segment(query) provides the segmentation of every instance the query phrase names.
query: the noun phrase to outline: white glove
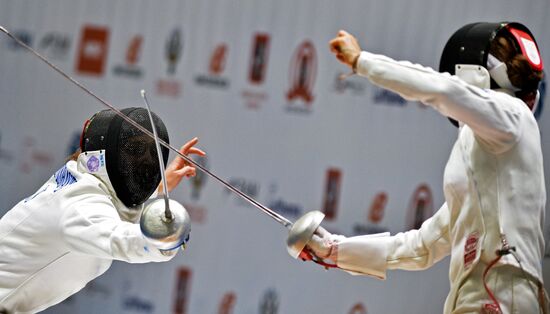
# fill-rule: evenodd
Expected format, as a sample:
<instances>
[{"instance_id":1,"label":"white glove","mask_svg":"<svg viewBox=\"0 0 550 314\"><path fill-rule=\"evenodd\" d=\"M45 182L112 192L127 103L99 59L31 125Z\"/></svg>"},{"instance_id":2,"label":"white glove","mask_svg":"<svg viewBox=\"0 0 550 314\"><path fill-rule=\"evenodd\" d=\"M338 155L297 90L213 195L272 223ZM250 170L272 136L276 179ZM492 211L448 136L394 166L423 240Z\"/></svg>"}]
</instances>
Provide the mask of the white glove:
<instances>
[{"instance_id":1,"label":"white glove","mask_svg":"<svg viewBox=\"0 0 550 314\"><path fill-rule=\"evenodd\" d=\"M319 237L315 233L308 243L306 247L310 249L315 255L321 258L326 258L331 255L330 254L332 250L332 245L327 241L323 238Z\"/></svg>"},{"instance_id":2,"label":"white glove","mask_svg":"<svg viewBox=\"0 0 550 314\"><path fill-rule=\"evenodd\" d=\"M330 233L323 228L319 226L312 238L308 243L306 247L310 249L316 256L323 259L327 258L331 258L334 249L337 245L337 236L335 236Z\"/></svg>"}]
</instances>

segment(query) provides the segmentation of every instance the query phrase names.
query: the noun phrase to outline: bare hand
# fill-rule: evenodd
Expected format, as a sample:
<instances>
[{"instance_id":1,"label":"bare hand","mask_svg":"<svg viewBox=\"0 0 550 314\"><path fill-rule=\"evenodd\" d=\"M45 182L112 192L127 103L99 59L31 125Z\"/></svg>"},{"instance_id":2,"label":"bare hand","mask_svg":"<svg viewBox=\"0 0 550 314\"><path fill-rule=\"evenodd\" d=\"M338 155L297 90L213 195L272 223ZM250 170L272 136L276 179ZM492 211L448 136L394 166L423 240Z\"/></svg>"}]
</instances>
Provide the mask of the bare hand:
<instances>
[{"instance_id":1,"label":"bare hand","mask_svg":"<svg viewBox=\"0 0 550 314\"><path fill-rule=\"evenodd\" d=\"M190 177L195 176L196 172L196 168L191 164L179 156L177 156L167 167L165 172L167 184L168 191L171 191L179 184L183 177ZM198 143L198 139L196 137L184 144L180 149L180 153L186 156L193 154L201 156L206 156L205 152L193 146ZM163 186L161 182L157 190L159 194L163 194Z\"/></svg>"},{"instance_id":2,"label":"bare hand","mask_svg":"<svg viewBox=\"0 0 550 314\"><path fill-rule=\"evenodd\" d=\"M340 30L335 38L329 42L331 52L333 52L338 60L353 69L361 52L361 49L357 40L354 36L343 30Z\"/></svg>"}]
</instances>

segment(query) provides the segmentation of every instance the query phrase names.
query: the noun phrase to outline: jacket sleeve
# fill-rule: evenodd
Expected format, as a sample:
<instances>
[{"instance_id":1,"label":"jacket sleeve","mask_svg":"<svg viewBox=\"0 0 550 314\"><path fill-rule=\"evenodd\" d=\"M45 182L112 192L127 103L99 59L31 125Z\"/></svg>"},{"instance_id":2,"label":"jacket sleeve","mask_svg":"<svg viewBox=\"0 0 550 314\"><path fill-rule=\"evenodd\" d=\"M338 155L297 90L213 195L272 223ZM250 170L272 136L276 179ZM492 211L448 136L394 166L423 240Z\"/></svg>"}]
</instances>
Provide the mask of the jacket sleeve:
<instances>
[{"instance_id":1,"label":"jacket sleeve","mask_svg":"<svg viewBox=\"0 0 550 314\"><path fill-rule=\"evenodd\" d=\"M339 267L353 274L369 275L385 279L387 269L421 270L429 267L450 254L451 248L449 236L449 213L446 203L433 216L424 222L419 230L412 230L391 236L384 234L359 236L347 238L338 236L335 240L336 244L335 257Z\"/></svg>"},{"instance_id":2,"label":"jacket sleeve","mask_svg":"<svg viewBox=\"0 0 550 314\"><path fill-rule=\"evenodd\" d=\"M106 195L90 194L71 204L66 208L61 220L62 235L70 249L100 258L113 259L133 263L160 262L169 260L175 255L176 249L169 255L162 254L158 249L147 242L141 232L139 225L123 221L119 217L117 212Z\"/></svg>"},{"instance_id":3,"label":"jacket sleeve","mask_svg":"<svg viewBox=\"0 0 550 314\"><path fill-rule=\"evenodd\" d=\"M493 153L499 153L505 151L516 143L520 136L520 115L527 108L521 100L503 93L490 90L485 90L469 84L458 78L447 73L439 73L430 68L404 61L396 61L388 57L363 51L358 59L357 68L357 73L368 78L373 84L397 93L407 100L418 101L435 109L445 116L458 120L469 126L474 132L479 140Z\"/></svg>"}]
</instances>

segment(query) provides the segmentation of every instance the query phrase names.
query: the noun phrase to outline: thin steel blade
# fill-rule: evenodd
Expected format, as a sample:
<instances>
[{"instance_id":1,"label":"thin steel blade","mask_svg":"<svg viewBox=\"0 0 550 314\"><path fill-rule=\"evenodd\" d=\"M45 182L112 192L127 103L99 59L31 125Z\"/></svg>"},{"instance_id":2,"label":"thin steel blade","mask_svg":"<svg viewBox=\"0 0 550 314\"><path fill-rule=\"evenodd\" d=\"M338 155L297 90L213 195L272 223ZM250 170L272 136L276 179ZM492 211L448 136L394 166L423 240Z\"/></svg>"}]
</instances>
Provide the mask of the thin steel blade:
<instances>
[{"instance_id":1,"label":"thin steel blade","mask_svg":"<svg viewBox=\"0 0 550 314\"><path fill-rule=\"evenodd\" d=\"M239 190L185 155L179 152L179 150L170 145L161 139L159 139L160 144L169 149L191 164L202 171L226 187L226 188L235 193L282 225L289 229L292 227L292 222L281 215L275 212ZM81 83L71 77L40 54L13 35L4 27L0 25L0 30L11 38L16 41L16 43L30 52L44 62L50 67L77 86L82 90L113 111L127 122L149 136L154 139L154 135L145 128L129 118L119 110L91 91Z\"/></svg>"}]
</instances>

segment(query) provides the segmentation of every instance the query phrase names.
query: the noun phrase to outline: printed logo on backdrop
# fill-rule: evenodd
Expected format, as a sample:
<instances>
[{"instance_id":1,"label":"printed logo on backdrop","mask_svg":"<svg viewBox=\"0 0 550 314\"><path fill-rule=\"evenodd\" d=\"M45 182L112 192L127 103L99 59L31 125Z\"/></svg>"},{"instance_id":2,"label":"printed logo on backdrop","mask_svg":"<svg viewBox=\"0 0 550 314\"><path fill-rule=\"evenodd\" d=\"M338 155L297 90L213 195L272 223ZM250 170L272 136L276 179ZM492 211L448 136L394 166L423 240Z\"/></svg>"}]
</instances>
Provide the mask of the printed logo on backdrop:
<instances>
[{"instance_id":1,"label":"printed logo on backdrop","mask_svg":"<svg viewBox=\"0 0 550 314\"><path fill-rule=\"evenodd\" d=\"M322 211L325 215L325 220L335 220L337 214L338 206L339 199L341 191L341 181L342 173L340 169L334 168L329 168L326 173L326 181L325 185L323 206Z\"/></svg>"},{"instance_id":2,"label":"printed logo on backdrop","mask_svg":"<svg viewBox=\"0 0 550 314\"><path fill-rule=\"evenodd\" d=\"M260 301L259 309L259 313L262 314L277 314L278 312L279 305L280 301L279 300L279 296L277 292L274 288L269 288L271 289L266 290L263 295Z\"/></svg>"},{"instance_id":3,"label":"printed logo on backdrop","mask_svg":"<svg viewBox=\"0 0 550 314\"><path fill-rule=\"evenodd\" d=\"M218 310L218 314L232 314L233 312L236 301L237 298L235 293L231 291L226 293L225 293L221 300L219 304Z\"/></svg>"},{"instance_id":4,"label":"printed logo on backdrop","mask_svg":"<svg viewBox=\"0 0 550 314\"><path fill-rule=\"evenodd\" d=\"M254 199L258 198L260 191L260 184L256 181L249 179L241 177L235 177L229 179L228 183L233 186L240 191ZM233 193L229 189L224 189L224 192L227 197L232 197L236 203L240 206L253 206L242 198Z\"/></svg>"},{"instance_id":5,"label":"printed logo on backdrop","mask_svg":"<svg viewBox=\"0 0 550 314\"><path fill-rule=\"evenodd\" d=\"M431 190L427 184L420 184L415 190L411 198L407 212L406 223L406 228L410 230L411 229L419 229L423 222L427 219L433 215L433 207L432 194Z\"/></svg>"},{"instance_id":6,"label":"printed logo on backdrop","mask_svg":"<svg viewBox=\"0 0 550 314\"><path fill-rule=\"evenodd\" d=\"M118 64L113 67L113 72L115 75L127 77L132 78L140 78L143 74L142 68L137 65L140 58L143 39L142 35L134 35L129 41L126 50L124 57L125 57L125 64Z\"/></svg>"},{"instance_id":7,"label":"printed logo on backdrop","mask_svg":"<svg viewBox=\"0 0 550 314\"><path fill-rule=\"evenodd\" d=\"M182 87L180 82L175 77L178 65L181 59L183 47L183 31L179 28L174 28L169 34L166 41L165 46L164 59L166 63L166 76L156 81L156 90L157 94L168 97L175 98L180 96Z\"/></svg>"},{"instance_id":8,"label":"printed logo on backdrop","mask_svg":"<svg viewBox=\"0 0 550 314\"><path fill-rule=\"evenodd\" d=\"M394 106L405 106L408 102L398 94L388 90L380 88L376 88L375 92L374 93L373 100L374 104L378 104Z\"/></svg>"},{"instance_id":9,"label":"printed logo on backdrop","mask_svg":"<svg viewBox=\"0 0 550 314\"><path fill-rule=\"evenodd\" d=\"M103 75L108 52L109 29L107 27L87 25L82 28L80 44L79 44L76 68L77 73L99 76Z\"/></svg>"},{"instance_id":10,"label":"printed logo on backdrop","mask_svg":"<svg viewBox=\"0 0 550 314\"><path fill-rule=\"evenodd\" d=\"M208 74L201 74L196 76L195 79L196 84L215 88L224 89L229 88L229 79L222 77L223 71L224 73L227 57L228 49L226 43L221 43L215 47L211 54L209 61Z\"/></svg>"},{"instance_id":11,"label":"printed logo on backdrop","mask_svg":"<svg viewBox=\"0 0 550 314\"><path fill-rule=\"evenodd\" d=\"M122 308L125 312L140 313L154 313L155 309L155 305L153 301L138 294L132 293L132 285L130 281L125 281L122 288L122 305L121 303Z\"/></svg>"},{"instance_id":12,"label":"printed logo on backdrop","mask_svg":"<svg viewBox=\"0 0 550 314\"><path fill-rule=\"evenodd\" d=\"M12 33L14 37L18 38L20 40L28 46L32 47L33 41L33 36L30 31L24 30L14 30ZM27 51L24 48L19 45L18 45L16 41L10 38L8 38L6 42L7 44L7 48L13 51Z\"/></svg>"},{"instance_id":13,"label":"printed logo on backdrop","mask_svg":"<svg viewBox=\"0 0 550 314\"><path fill-rule=\"evenodd\" d=\"M547 87L546 72L543 72L543 78L539 86L540 99L538 104L536 108L535 107L534 115L537 120L539 120L541 115L544 108L545 99L546 95Z\"/></svg>"},{"instance_id":14,"label":"printed logo on backdrop","mask_svg":"<svg viewBox=\"0 0 550 314\"><path fill-rule=\"evenodd\" d=\"M37 145L37 141L34 137L28 136L23 139L21 153L18 155L22 157L19 160L19 170L22 172L27 174L33 172L31 171L37 167L42 168L49 168L53 165L54 161L53 154L49 152L36 147Z\"/></svg>"},{"instance_id":15,"label":"printed logo on backdrop","mask_svg":"<svg viewBox=\"0 0 550 314\"><path fill-rule=\"evenodd\" d=\"M267 94L260 86L264 82L267 72L270 43L270 35L266 33L256 33L253 38L248 76L249 86L243 90L242 94L246 107L250 109L259 109L263 103L267 100Z\"/></svg>"},{"instance_id":16,"label":"printed logo on backdrop","mask_svg":"<svg viewBox=\"0 0 550 314\"><path fill-rule=\"evenodd\" d=\"M356 235L369 234L373 234L385 232L389 230L387 227L379 225L383 219L386 206L388 200L388 196L386 192L378 192L375 196L371 203L367 216L367 220L366 224L355 224L353 228L353 234Z\"/></svg>"},{"instance_id":17,"label":"printed logo on backdrop","mask_svg":"<svg viewBox=\"0 0 550 314\"><path fill-rule=\"evenodd\" d=\"M56 32L48 32L41 38L38 45L38 49L46 56L51 59L60 60L66 60L68 56L71 43L71 39L70 35L64 33Z\"/></svg>"},{"instance_id":18,"label":"printed logo on backdrop","mask_svg":"<svg viewBox=\"0 0 550 314\"><path fill-rule=\"evenodd\" d=\"M547 227L549 226L545 226L545 257L550 257L550 228Z\"/></svg>"},{"instance_id":19,"label":"printed logo on backdrop","mask_svg":"<svg viewBox=\"0 0 550 314\"><path fill-rule=\"evenodd\" d=\"M80 147L80 142L81 132L83 131L76 131L71 134L67 147L67 150L66 155L70 156L71 155L77 151Z\"/></svg>"},{"instance_id":20,"label":"printed logo on backdrop","mask_svg":"<svg viewBox=\"0 0 550 314\"><path fill-rule=\"evenodd\" d=\"M349 314L368 314L366 307L361 303L358 303L354 305L348 313Z\"/></svg>"},{"instance_id":21,"label":"printed logo on backdrop","mask_svg":"<svg viewBox=\"0 0 550 314\"><path fill-rule=\"evenodd\" d=\"M292 203L287 201L279 196L278 195L278 185L275 183L271 183L268 188L269 199L267 206L271 209L280 214L288 218L296 218L301 216L305 211L301 205L296 203Z\"/></svg>"},{"instance_id":22,"label":"printed logo on backdrop","mask_svg":"<svg viewBox=\"0 0 550 314\"><path fill-rule=\"evenodd\" d=\"M294 112L309 113L311 110L311 106L314 99L313 88L315 83L317 67L317 58L314 46L310 41L307 40L298 46L292 58L290 68L290 88L287 93L286 96L288 102L287 106L287 110Z\"/></svg>"},{"instance_id":23,"label":"printed logo on backdrop","mask_svg":"<svg viewBox=\"0 0 550 314\"><path fill-rule=\"evenodd\" d=\"M190 201L181 203L187 210L189 214L192 221L193 222L201 224L206 222L207 208L203 205L201 205L201 193L204 187L207 180L206 174L202 170L197 169L195 176L189 179L190 185ZM206 156L198 156L193 158L193 160L206 169L208 169L208 160Z\"/></svg>"},{"instance_id":24,"label":"printed logo on backdrop","mask_svg":"<svg viewBox=\"0 0 550 314\"><path fill-rule=\"evenodd\" d=\"M367 84L365 79L356 75L348 77L342 80L340 76L348 74L347 73L339 72L335 75L333 86L333 90L340 94L350 94L356 96L361 96L365 94Z\"/></svg>"},{"instance_id":25,"label":"printed logo on backdrop","mask_svg":"<svg viewBox=\"0 0 550 314\"><path fill-rule=\"evenodd\" d=\"M4 163L11 163L14 158L14 154L11 151L3 149L2 146L2 135L0 131L0 161Z\"/></svg>"},{"instance_id":26,"label":"printed logo on backdrop","mask_svg":"<svg viewBox=\"0 0 550 314\"><path fill-rule=\"evenodd\" d=\"M96 296L104 301L112 296L112 292L109 286L101 284L96 281L91 281L85 286L83 290L82 290L84 295L85 293L87 296L91 296L95 297ZM130 284L128 283L124 283L128 286Z\"/></svg>"},{"instance_id":27,"label":"printed logo on backdrop","mask_svg":"<svg viewBox=\"0 0 550 314\"><path fill-rule=\"evenodd\" d=\"M191 276L192 272L191 269L184 267L180 267L177 271L177 276L175 289L174 296L174 314L186 314L190 296L191 284Z\"/></svg>"}]
</instances>

